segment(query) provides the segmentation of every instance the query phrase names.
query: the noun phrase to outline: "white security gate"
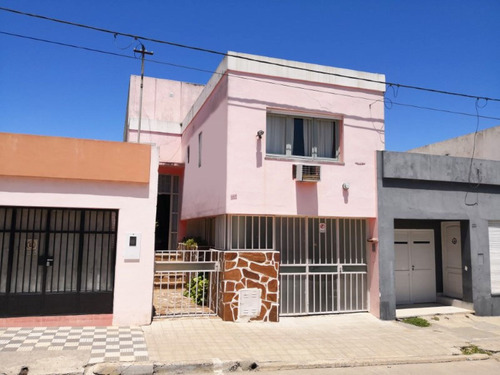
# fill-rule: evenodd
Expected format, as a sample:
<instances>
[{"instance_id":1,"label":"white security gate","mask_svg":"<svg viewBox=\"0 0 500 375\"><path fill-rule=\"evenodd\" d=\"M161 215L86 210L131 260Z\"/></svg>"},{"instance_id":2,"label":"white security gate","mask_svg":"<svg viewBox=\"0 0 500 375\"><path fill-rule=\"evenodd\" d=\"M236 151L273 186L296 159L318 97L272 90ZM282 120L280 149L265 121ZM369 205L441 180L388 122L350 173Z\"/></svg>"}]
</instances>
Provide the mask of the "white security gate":
<instances>
[{"instance_id":1,"label":"white security gate","mask_svg":"<svg viewBox=\"0 0 500 375\"><path fill-rule=\"evenodd\" d=\"M220 252L215 250L182 249L176 250L164 250L156 251L153 302L154 318L163 317L202 316L218 315L219 287Z\"/></svg>"},{"instance_id":2,"label":"white security gate","mask_svg":"<svg viewBox=\"0 0 500 375\"><path fill-rule=\"evenodd\" d=\"M366 311L368 307L367 295L366 232L366 220L354 219L306 218L285 217L276 219L276 248L281 252L280 279L280 315L299 315L362 311Z\"/></svg>"}]
</instances>

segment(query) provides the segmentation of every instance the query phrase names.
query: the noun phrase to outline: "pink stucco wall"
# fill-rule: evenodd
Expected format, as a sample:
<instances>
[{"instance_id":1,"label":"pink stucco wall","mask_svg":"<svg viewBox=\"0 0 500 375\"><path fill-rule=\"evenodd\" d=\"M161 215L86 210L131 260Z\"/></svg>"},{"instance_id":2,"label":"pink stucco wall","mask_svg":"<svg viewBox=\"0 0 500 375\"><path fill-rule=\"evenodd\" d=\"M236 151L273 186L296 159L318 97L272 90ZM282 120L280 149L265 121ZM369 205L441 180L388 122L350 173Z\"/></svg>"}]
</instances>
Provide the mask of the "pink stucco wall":
<instances>
[{"instance_id":1,"label":"pink stucco wall","mask_svg":"<svg viewBox=\"0 0 500 375\"><path fill-rule=\"evenodd\" d=\"M186 175L183 202L183 219L215 215L226 213L235 214L286 215L376 218L376 178L375 151L384 149L384 116L383 91L366 88L349 87L305 81L296 79L230 71L210 94L193 118L189 119L182 137L182 147L185 158L187 144L190 144L191 164L186 166ZM341 160L337 162L276 158L266 156L266 133L260 141L256 136L259 130L266 130L266 113L270 109L308 116L319 115L339 119L341 126ZM321 164L321 182L308 184L292 180L292 167L293 163ZM203 153L204 163L201 169L197 167L197 134L203 130ZM347 192L341 187L345 181L351 186Z\"/></svg>"},{"instance_id":2,"label":"pink stucco wall","mask_svg":"<svg viewBox=\"0 0 500 375\"><path fill-rule=\"evenodd\" d=\"M228 107L227 100L227 77L223 77L194 118L186 127L182 136L182 145L185 168L181 220L222 214L226 212L226 191L228 151L227 147L228 139L228 129L227 117ZM198 138L202 131L202 163L200 168L198 165ZM188 145L190 149L190 162L187 161L187 149Z\"/></svg>"},{"instance_id":3,"label":"pink stucco wall","mask_svg":"<svg viewBox=\"0 0 500 375\"><path fill-rule=\"evenodd\" d=\"M177 163L183 163L183 159L181 143L181 134L164 133L144 131L141 131L141 143L150 144L155 144L158 148L160 162ZM137 130L128 130L128 142L132 143L137 142L138 135Z\"/></svg>"},{"instance_id":4,"label":"pink stucco wall","mask_svg":"<svg viewBox=\"0 0 500 375\"><path fill-rule=\"evenodd\" d=\"M0 205L20 206L119 209L115 279L113 317L113 325L126 325L149 324L151 319L153 274L154 264L154 237L156 204L158 155L155 147L151 147L150 175L149 184L143 184L90 181L78 181L42 178L1 177L0 182ZM127 233L142 233L140 261L124 261L123 253L127 240Z\"/></svg>"},{"instance_id":5,"label":"pink stucco wall","mask_svg":"<svg viewBox=\"0 0 500 375\"><path fill-rule=\"evenodd\" d=\"M159 157L161 162L179 163L183 161L181 145L181 123L184 118L203 89L203 85L189 83L149 77L144 77L141 131L140 142L155 144L159 147ZM140 95L140 76L131 76L130 81L124 139L129 142L136 142L138 137L138 126Z\"/></svg>"},{"instance_id":6,"label":"pink stucco wall","mask_svg":"<svg viewBox=\"0 0 500 375\"><path fill-rule=\"evenodd\" d=\"M240 79L232 73L229 79L227 173L227 192L226 197L228 213L351 217L376 217L375 150L384 149L383 115L383 102L373 102L382 98L383 93L364 90L348 90L340 87L322 86L288 80L258 77L254 80ZM302 183L292 180L292 165L300 160L266 158L266 133L260 141L256 136L257 131L266 129L266 114L268 108L278 108L290 113L331 115L342 120L342 135L341 162L316 162L310 159L306 163L321 164L321 181L317 183ZM351 186L347 192L342 189L343 182L348 182ZM313 92L306 89L318 89Z\"/></svg>"},{"instance_id":7,"label":"pink stucco wall","mask_svg":"<svg viewBox=\"0 0 500 375\"><path fill-rule=\"evenodd\" d=\"M367 247L368 287L369 309L370 313L379 318L380 316L380 298L379 279L380 281L379 272L379 261L378 228L377 219L371 219L368 221L369 237L375 242L370 242Z\"/></svg>"},{"instance_id":8,"label":"pink stucco wall","mask_svg":"<svg viewBox=\"0 0 500 375\"><path fill-rule=\"evenodd\" d=\"M143 119L156 120L164 122L168 122L181 123L204 87L203 85L150 77L144 77L143 94L143 104L142 113ZM140 93L140 76L133 75L130 79L129 91L128 114L130 118L137 118L139 113Z\"/></svg>"}]
</instances>

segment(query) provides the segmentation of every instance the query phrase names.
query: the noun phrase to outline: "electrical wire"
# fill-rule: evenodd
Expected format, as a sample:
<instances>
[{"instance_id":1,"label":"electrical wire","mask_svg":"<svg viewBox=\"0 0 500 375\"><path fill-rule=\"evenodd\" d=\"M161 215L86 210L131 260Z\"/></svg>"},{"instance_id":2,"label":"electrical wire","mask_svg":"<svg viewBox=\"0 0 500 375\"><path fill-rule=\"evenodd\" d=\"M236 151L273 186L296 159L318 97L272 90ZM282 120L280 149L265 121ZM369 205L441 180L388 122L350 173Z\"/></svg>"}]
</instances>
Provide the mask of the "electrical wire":
<instances>
[{"instance_id":1,"label":"electrical wire","mask_svg":"<svg viewBox=\"0 0 500 375\"><path fill-rule=\"evenodd\" d=\"M473 138L473 144L470 161L469 167L468 178L468 183L471 184L472 168L475 155L477 135L479 130L480 117L479 114L479 109L485 107L487 103L483 106L479 106L479 100L476 100L475 105L476 117L477 117L475 130ZM478 182L471 188L471 191L467 191L465 195L464 202L466 206L475 206L479 204L479 196L476 192L476 202L468 202L468 197L469 193L472 193L472 190L476 190L480 185L480 172L478 168L477 173Z\"/></svg>"},{"instance_id":2,"label":"electrical wire","mask_svg":"<svg viewBox=\"0 0 500 375\"><path fill-rule=\"evenodd\" d=\"M256 78L239 76L240 75L228 74L235 78L285 87L293 88L308 91L318 92L332 95L352 98L370 101L373 103L378 102L383 102L387 109L391 109L393 105L413 108L466 116L500 121L500 117L483 116L478 113L474 114L443 109L432 107L421 106L405 103L395 102L388 98L373 101L373 98L369 98L365 97L347 94L334 93L330 91L299 86L291 84L280 83ZM139 59L138 57L98 49L86 47L68 43L61 42L13 33L2 31L0 29L0 34L41 42L92 52L135 60ZM215 71L179 64L172 63L153 59L145 59L145 61L157 64L169 66L212 74L224 75L224 73L220 73Z\"/></svg>"},{"instance_id":3,"label":"electrical wire","mask_svg":"<svg viewBox=\"0 0 500 375\"><path fill-rule=\"evenodd\" d=\"M295 66L244 56L231 54L215 50L178 43L134 34L121 32L83 24L59 19L51 17L21 11L0 6L0 10L3 11L25 16L37 18L49 21L96 31L111 34L116 37L118 35L151 42L213 54L227 57L226 56L254 62L297 70L333 76L361 81L383 84L400 88L404 88L441 94L492 101L500 102L500 98L492 98L448 91L390 82L358 77L354 77L348 75Z\"/></svg>"},{"instance_id":4,"label":"electrical wire","mask_svg":"<svg viewBox=\"0 0 500 375\"><path fill-rule=\"evenodd\" d=\"M62 46L78 49L109 55L128 58L133 59L137 58L132 56L106 51L82 46L66 43L49 40L35 37L29 36L13 33L2 31L0 31L0 34L2 34L21 38L36 41Z\"/></svg>"}]
</instances>

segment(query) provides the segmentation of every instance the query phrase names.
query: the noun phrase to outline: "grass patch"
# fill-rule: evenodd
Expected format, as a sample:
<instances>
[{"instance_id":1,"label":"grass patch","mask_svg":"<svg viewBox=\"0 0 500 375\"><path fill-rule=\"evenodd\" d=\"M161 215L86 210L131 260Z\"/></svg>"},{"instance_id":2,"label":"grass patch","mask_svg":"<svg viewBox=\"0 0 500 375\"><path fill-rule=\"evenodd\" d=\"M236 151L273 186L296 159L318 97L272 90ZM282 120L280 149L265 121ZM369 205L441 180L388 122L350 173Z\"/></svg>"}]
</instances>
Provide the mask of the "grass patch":
<instances>
[{"instance_id":1,"label":"grass patch","mask_svg":"<svg viewBox=\"0 0 500 375\"><path fill-rule=\"evenodd\" d=\"M405 318L401 320L403 322L407 324L409 324L420 327L429 327L431 324L425 319L418 317L411 317L409 318Z\"/></svg>"},{"instance_id":2,"label":"grass patch","mask_svg":"<svg viewBox=\"0 0 500 375\"><path fill-rule=\"evenodd\" d=\"M438 321L440 320L438 316L436 316L432 317L433 320Z\"/></svg>"},{"instance_id":3,"label":"grass patch","mask_svg":"<svg viewBox=\"0 0 500 375\"><path fill-rule=\"evenodd\" d=\"M492 352L487 350L482 349L475 345L471 344L470 345L464 346L460 348L462 354L466 355L479 354L483 354L492 355Z\"/></svg>"}]
</instances>

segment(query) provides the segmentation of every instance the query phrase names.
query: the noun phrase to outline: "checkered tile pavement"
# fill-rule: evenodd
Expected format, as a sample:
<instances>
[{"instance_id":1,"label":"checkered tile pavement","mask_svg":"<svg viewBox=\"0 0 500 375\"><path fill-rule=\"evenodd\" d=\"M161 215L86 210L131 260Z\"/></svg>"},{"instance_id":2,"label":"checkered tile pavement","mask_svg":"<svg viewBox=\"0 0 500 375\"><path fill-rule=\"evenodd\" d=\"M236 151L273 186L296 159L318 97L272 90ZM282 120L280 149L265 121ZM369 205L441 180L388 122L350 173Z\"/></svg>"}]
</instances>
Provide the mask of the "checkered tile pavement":
<instances>
[{"instance_id":1,"label":"checkered tile pavement","mask_svg":"<svg viewBox=\"0 0 500 375\"><path fill-rule=\"evenodd\" d=\"M90 350L91 354L89 364L107 361L148 361L148 352L142 329L138 327L36 327L34 328L0 328L0 352L60 351L69 350Z\"/></svg>"}]
</instances>

